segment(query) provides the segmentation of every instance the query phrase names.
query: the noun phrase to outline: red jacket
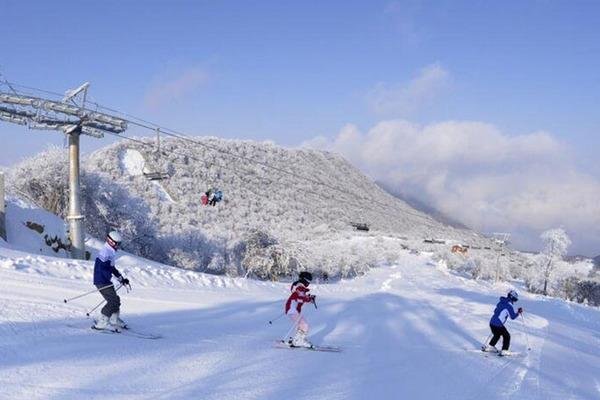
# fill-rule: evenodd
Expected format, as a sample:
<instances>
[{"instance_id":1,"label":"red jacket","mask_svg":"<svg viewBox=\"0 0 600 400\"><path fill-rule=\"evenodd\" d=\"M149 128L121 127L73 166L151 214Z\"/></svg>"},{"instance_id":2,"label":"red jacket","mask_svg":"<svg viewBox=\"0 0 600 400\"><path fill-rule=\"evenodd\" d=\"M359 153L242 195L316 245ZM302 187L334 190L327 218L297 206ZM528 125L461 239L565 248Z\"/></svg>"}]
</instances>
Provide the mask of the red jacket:
<instances>
[{"instance_id":1,"label":"red jacket","mask_svg":"<svg viewBox=\"0 0 600 400\"><path fill-rule=\"evenodd\" d=\"M291 289L292 293L287 300L285 306L286 315L292 306L292 303L295 303L295 308L298 313L301 313L302 306L306 303L311 303L312 299L311 295L307 293L311 290L298 281L297 281L292 284Z\"/></svg>"}]
</instances>

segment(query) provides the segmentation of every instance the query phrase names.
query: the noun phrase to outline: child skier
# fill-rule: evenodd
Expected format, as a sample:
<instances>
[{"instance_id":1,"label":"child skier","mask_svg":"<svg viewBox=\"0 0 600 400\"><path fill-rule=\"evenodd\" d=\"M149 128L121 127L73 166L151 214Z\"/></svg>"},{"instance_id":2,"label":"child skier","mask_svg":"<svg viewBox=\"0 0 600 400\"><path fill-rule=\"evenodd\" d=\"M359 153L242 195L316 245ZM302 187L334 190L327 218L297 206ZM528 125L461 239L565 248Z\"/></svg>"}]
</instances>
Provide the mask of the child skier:
<instances>
[{"instance_id":1,"label":"child skier","mask_svg":"<svg viewBox=\"0 0 600 400\"><path fill-rule=\"evenodd\" d=\"M508 292L507 297L501 297L494 311L494 313L490 321L490 326L493 336L488 346L486 343L482 347L482 351L489 351L498 352L495 346L501 336L503 338L502 349L499 353L500 356L510 355L509 349L510 343L510 335L505 326L505 324L509 316L514 320L524 311L520 306L516 314L512 305L518 301L518 294L514 289Z\"/></svg>"},{"instance_id":2,"label":"child skier","mask_svg":"<svg viewBox=\"0 0 600 400\"><path fill-rule=\"evenodd\" d=\"M301 272L299 275L299 279L291 285L291 293L285 304L285 314L287 314L296 328L296 332L293 338L289 340L289 345L297 347L312 347L312 344L308 341L307 337L309 326L305 319L301 314L301 311L304 304L314 302L315 296L308 293L310 289L308 287L312 279L312 275L308 272Z\"/></svg>"},{"instance_id":3,"label":"child skier","mask_svg":"<svg viewBox=\"0 0 600 400\"><path fill-rule=\"evenodd\" d=\"M94 284L99 290L106 301L106 305L102 308L100 317L93 327L95 329L102 330L111 328L114 329L127 328L126 324L120 318L120 298L117 294L111 280L112 275L115 275L122 285L129 285L129 280L121 275L121 274L115 267L115 258L116 252L122 240L121 236L117 231L112 231L107 235L105 245L99 252L94 264Z\"/></svg>"}]
</instances>

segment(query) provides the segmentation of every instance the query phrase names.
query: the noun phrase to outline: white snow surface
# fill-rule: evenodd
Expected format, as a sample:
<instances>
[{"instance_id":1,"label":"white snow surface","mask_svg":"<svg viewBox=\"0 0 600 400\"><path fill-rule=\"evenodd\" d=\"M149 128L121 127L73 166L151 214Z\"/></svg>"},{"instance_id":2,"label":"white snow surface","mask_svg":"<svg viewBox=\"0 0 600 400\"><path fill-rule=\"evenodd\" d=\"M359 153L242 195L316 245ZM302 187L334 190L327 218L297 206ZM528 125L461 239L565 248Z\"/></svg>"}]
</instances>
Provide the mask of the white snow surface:
<instances>
[{"instance_id":1,"label":"white snow surface","mask_svg":"<svg viewBox=\"0 0 600 400\"><path fill-rule=\"evenodd\" d=\"M362 277L330 284L316 283L310 286L317 296L318 310L309 305L304 308L313 343L342 346L342 353L327 353L273 348L273 342L287 333L290 323L283 317L268 325L268 321L280 316L290 283L275 283L223 277L182 270L124 254L117 259L117 267L131 280L132 292L121 291L122 317L136 330L163 335L159 340L147 340L124 335L99 333L89 329L93 321L84 315L102 299L97 293L64 304L63 299L92 290L93 262L51 257L19 250L33 248L21 242L0 246L0 399L304 399L577 399L600 399L600 310L524 293L518 305L525 308L526 326L519 319L509 323L513 350L521 355L506 359L483 354L477 349L489 332L488 321L499 297L511 287L507 284L492 285L455 276L440 263L433 262L430 254L400 253L396 263L371 270ZM92 240L87 244L97 248L101 243ZM19 240L34 240L23 236Z\"/></svg>"}]
</instances>

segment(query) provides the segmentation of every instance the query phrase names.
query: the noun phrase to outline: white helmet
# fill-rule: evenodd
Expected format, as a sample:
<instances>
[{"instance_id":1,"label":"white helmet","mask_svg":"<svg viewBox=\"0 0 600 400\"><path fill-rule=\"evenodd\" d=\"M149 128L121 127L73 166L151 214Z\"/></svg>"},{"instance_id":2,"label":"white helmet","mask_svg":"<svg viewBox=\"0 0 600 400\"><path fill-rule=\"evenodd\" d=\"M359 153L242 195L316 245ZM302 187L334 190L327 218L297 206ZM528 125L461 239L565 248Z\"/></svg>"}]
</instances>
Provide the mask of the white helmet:
<instances>
[{"instance_id":1,"label":"white helmet","mask_svg":"<svg viewBox=\"0 0 600 400\"><path fill-rule=\"evenodd\" d=\"M107 238L114 242L116 244L120 244L122 241L122 237L119 232L115 231L111 231L107 236Z\"/></svg>"}]
</instances>

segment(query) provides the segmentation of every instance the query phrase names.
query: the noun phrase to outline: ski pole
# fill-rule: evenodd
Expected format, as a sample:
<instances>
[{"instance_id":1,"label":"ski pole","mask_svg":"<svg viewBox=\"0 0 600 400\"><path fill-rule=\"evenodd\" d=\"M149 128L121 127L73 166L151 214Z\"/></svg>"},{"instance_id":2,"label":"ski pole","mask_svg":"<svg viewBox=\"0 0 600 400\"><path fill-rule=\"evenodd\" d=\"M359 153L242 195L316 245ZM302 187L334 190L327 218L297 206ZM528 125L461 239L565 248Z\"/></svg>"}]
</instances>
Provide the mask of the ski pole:
<instances>
[{"instance_id":1,"label":"ski pole","mask_svg":"<svg viewBox=\"0 0 600 400\"><path fill-rule=\"evenodd\" d=\"M91 313L101 306L101 305L105 303L106 301L104 298L102 301L93 308L90 311L86 312L86 316L89 317Z\"/></svg>"},{"instance_id":2,"label":"ski pole","mask_svg":"<svg viewBox=\"0 0 600 400\"><path fill-rule=\"evenodd\" d=\"M105 303L106 301L104 298L102 301L93 308L87 312L86 311L86 316L89 317L91 313L101 306L101 305ZM117 287L116 291L117 291L124 285L119 285L121 286Z\"/></svg>"},{"instance_id":3,"label":"ski pole","mask_svg":"<svg viewBox=\"0 0 600 400\"><path fill-rule=\"evenodd\" d=\"M483 342L481 348L482 346L482 349L486 348L492 335L491 333L490 333Z\"/></svg>"},{"instance_id":4,"label":"ski pole","mask_svg":"<svg viewBox=\"0 0 600 400\"><path fill-rule=\"evenodd\" d=\"M71 301L88 295L96 292L102 290L111 286L113 286L112 282L111 284L105 286L100 288L97 288L93 290L77 296L70 298L62 300L66 303L69 301Z\"/></svg>"},{"instance_id":5,"label":"ski pole","mask_svg":"<svg viewBox=\"0 0 600 400\"><path fill-rule=\"evenodd\" d=\"M527 331L528 331L525 321L523 313L521 313L521 319L524 329L524 331L526 336L527 350L530 351L531 349L529 341L529 336Z\"/></svg>"},{"instance_id":6,"label":"ski pole","mask_svg":"<svg viewBox=\"0 0 600 400\"><path fill-rule=\"evenodd\" d=\"M283 312L275 318L271 320L267 321L270 323L268 324L272 324L274 320L275 321L281 318L285 315L287 315Z\"/></svg>"}]
</instances>

